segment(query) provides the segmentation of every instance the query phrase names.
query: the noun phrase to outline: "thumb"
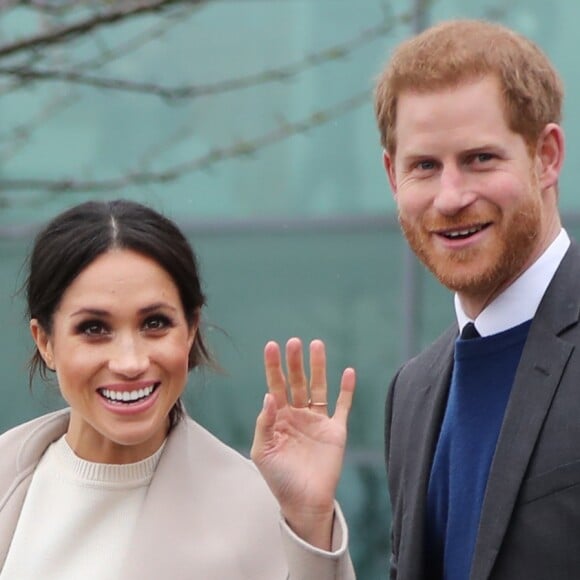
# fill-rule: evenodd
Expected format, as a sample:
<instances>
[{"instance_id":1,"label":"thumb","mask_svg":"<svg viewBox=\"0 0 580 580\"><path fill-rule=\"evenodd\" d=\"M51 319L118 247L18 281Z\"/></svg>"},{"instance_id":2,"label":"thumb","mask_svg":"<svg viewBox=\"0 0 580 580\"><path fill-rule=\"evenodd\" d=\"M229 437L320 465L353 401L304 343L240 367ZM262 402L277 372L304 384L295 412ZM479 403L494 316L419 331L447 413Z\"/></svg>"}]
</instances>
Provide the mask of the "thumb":
<instances>
[{"instance_id":1,"label":"thumb","mask_svg":"<svg viewBox=\"0 0 580 580\"><path fill-rule=\"evenodd\" d=\"M253 442L251 450L251 457L254 462L258 463L265 453L273 438L274 434L274 428L276 416L276 403L272 394L266 393L262 409L256 420L256 425Z\"/></svg>"}]
</instances>

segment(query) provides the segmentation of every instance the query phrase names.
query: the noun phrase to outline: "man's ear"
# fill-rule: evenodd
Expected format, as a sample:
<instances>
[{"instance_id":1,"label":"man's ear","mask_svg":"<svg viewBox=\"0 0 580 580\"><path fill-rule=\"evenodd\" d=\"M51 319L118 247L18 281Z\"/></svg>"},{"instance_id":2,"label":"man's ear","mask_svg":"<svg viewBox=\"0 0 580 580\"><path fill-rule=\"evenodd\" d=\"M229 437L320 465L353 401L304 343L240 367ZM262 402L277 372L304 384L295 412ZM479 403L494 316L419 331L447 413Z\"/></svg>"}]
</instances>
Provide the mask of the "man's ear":
<instances>
[{"instance_id":1,"label":"man's ear","mask_svg":"<svg viewBox=\"0 0 580 580\"><path fill-rule=\"evenodd\" d=\"M393 195L396 200L397 197L397 184L394 165L394 160L385 150L383 153L383 163L389 182Z\"/></svg>"},{"instance_id":2,"label":"man's ear","mask_svg":"<svg viewBox=\"0 0 580 580\"><path fill-rule=\"evenodd\" d=\"M548 123L540 135L536 148L536 158L539 184L542 191L548 189L557 185L564 159L565 153L565 144L564 133L561 127L557 124L553 123Z\"/></svg>"},{"instance_id":3,"label":"man's ear","mask_svg":"<svg viewBox=\"0 0 580 580\"><path fill-rule=\"evenodd\" d=\"M45 363L49 369L54 370L54 354L53 352L52 343L48 334L40 324L37 319L34 318L30 320L30 331L39 353Z\"/></svg>"}]
</instances>

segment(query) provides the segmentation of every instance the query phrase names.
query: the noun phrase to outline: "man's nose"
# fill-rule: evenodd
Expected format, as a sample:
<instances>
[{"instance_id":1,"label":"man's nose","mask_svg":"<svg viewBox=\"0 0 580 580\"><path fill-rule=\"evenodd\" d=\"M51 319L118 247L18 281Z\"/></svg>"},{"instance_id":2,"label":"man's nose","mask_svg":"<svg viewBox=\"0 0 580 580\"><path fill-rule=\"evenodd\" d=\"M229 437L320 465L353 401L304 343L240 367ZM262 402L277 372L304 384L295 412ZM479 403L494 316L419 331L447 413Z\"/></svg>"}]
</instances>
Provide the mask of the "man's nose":
<instances>
[{"instance_id":1,"label":"man's nose","mask_svg":"<svg viewBox=\"0 0 580 580\"><path fill-rule=\"evenodd\" d=\"M109 369L115 373L128 378L134 378L139 376L145 372L149 365L149 357L146 348L139 336L123 336L114 341L112 351L109 360Z\"/></svg>"},{"instance_id":2,"label":"man's nose","mask_svg":"<svg viewBox=\"0 0 580 580\"><path fill-rule=\"evenodd\" d=\"M454 164L450 164L444 166L440 174L439 189L436 194L433 204L436 210L445 215L453 215L459 212L472 203L476 197L473 191L469 188L467 178L458 166Z\"/></svg>"}]
</instances>

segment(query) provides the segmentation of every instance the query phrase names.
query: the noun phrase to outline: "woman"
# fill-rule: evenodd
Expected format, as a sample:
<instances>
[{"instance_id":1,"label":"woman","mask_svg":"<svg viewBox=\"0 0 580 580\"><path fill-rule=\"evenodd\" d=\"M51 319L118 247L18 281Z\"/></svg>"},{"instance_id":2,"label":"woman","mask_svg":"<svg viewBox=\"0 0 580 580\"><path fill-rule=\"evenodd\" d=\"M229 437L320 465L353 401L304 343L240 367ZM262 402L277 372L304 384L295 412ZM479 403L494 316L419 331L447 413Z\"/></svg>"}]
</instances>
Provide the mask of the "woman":
<instances>
[{"instance_id":1,"label":"woman","mask_svg":"<svg viewBox=\"0 0 580 580\"><path fill-rule=\"evenodd\" d=\"M30 257L26 289L31 332L36 346L30 374L54 372L68 408L21 425L0 436L0 580L123 580L198 579L202 580L351 579L355 577L348 554L346 525L334 497L342 463L346 434L346 423L354 389L354 370L345 370L334 417L327 416L324 345L318 340L310 344L311 378L307 387L299 339L290 339L285 350L291 398L287 397L278 344L269 342L264 350L268 390L256 427L251 462L224 445L186 415L180 399L190 369L211 362L199 326L204 301L195 256L183 235L171 221L143 205L127 201L87 202L60 214L38 235Z\"/></svg>"}]
</instances>

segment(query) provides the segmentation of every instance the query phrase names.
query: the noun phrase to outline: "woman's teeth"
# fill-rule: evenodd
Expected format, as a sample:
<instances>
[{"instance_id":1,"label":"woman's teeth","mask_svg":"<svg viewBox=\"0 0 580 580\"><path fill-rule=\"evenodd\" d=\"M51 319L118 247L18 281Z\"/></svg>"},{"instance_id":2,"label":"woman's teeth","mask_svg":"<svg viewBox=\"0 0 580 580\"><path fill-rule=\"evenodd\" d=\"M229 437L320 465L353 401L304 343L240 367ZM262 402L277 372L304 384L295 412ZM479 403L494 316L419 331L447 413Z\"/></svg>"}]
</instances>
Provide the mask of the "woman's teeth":
<instances>
[{"instance_id":1,"label":"woman's teeth","mask_svg":"<svg viewBox=\"0 0 580 580\"><path fill-rule=\"evenodd\" d=\"M156 385L152 385L143 389L139 389L130 391L118 391L106 389L98 389L101 395L108 400L116 402L134 402L147 397L151 395L155 389Z\"/></svg>"}]
</instances>

